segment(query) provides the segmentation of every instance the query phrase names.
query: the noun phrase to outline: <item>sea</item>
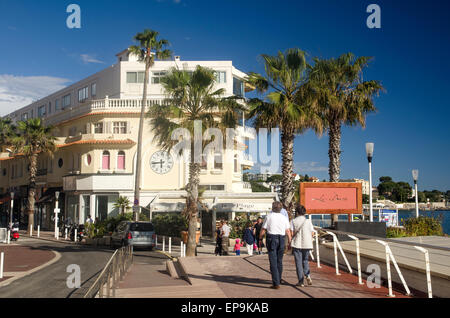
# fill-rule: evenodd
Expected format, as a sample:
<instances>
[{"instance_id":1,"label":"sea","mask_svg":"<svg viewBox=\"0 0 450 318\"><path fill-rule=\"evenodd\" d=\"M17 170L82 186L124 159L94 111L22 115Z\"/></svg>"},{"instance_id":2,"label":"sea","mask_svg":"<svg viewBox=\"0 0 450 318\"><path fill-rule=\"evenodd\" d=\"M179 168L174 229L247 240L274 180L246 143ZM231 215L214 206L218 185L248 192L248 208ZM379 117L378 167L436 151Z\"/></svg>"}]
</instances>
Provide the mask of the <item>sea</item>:
<instances>
[{"instance_id":1,"label":"sea","mask_svg":"<svg viewBox=\"0 0 450 318\"><path fill-rule=\"evenodd\" d=\"M450 210L434 211L430 211L419 211L419 215L437 218L442 221L443 232L448 235L450 235ZM312 222L315 226L326 227L330 225L331 219L330 215L324 215L323 218L319 215L312 215ZM415 217L415 210L398 210L398 216L400 225L402 224L402 220L409 219L407 218ZM339 221L348 221L348 216L346 215L339 215ZM374 221L378 221L378 213L379 213L378 209L374 209Z\"/></svg>"}]
</instances>

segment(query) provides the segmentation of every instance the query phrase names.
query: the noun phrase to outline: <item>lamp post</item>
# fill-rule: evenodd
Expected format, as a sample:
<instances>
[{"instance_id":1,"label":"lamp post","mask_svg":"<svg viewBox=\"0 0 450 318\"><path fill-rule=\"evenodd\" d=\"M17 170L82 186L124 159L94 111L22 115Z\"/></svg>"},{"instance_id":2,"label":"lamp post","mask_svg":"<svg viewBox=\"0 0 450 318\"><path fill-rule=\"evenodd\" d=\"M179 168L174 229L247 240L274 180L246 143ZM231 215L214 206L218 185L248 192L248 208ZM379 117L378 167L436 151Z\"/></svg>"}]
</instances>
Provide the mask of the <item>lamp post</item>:
<instances>
[{"instance_id":1,"label":"lamp post","mask_svg":"<svg viewBox=\"0 0 450 318\"><path fill-rule=\"evenodd\" d=\"M11 202L10 217L10 229L12 229L13 221L13 214L14 198L14 192L11 192L10 194L11 198Z\"/></svg>"},{"instance_id":2,"label":"lamp post","mask_svg":"<svg viewBox=\"0 0 450 318\"><path fill-rule=\"evenodd\" d=\"M54 211L55 215L54 219L55 221L55 234L54 234L56 239L58 239L58 214L60 211L58 207L59 191L56 191L55 194L56 199L55 203L55 207Z\"/></svg>"},{"instance_id":3,"label":"lamp post","mask_svg":"<svg viewBox=\"0 0 450 318\"><path fill-rule=\"evenodd\" d=\"M415 190L415 200L416 218L420 217L419 216L419 212L418 199L418 187L417 183L419 174L419 170L417 169L413 170L412 171L412 175L414 180Z\"/></svg>"},{"instance_id":4,"label":"lamp post","mask_svg":"<svg viewBox=\"0 0 450 318\"><path fill-rule=\"evenodd\" d=\"M369 166L369 188L370 186L369 193L369 203L370 215L369 213L370 222L373 222L373 213L372 194L372 162L374 147L374 143L366 143L366 152L368 160Z\"/></svg>"}]
</instances>

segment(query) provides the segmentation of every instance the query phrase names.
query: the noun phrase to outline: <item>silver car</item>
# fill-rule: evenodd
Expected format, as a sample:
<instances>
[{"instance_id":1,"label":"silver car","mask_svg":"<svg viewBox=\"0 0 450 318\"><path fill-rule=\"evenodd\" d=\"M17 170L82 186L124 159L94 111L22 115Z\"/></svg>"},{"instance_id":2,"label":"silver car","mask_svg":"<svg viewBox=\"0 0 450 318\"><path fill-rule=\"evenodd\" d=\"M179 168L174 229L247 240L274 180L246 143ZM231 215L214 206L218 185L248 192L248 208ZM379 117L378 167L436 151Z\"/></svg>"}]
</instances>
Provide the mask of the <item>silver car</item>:
<instances>
[{"instance_id":1,"label":"silver car","mask_svg":"<svg viewBox=\"0 0 450 318\"><path fill-rule=\"evenodd\" d=\"M156 236L152 222L144 222L122 221L117 227L113 233L111 237L111 247L133 245L134 247L138 247L149 248L151 251L155 246L155 242Z\"/></svg>"}]
</instances>

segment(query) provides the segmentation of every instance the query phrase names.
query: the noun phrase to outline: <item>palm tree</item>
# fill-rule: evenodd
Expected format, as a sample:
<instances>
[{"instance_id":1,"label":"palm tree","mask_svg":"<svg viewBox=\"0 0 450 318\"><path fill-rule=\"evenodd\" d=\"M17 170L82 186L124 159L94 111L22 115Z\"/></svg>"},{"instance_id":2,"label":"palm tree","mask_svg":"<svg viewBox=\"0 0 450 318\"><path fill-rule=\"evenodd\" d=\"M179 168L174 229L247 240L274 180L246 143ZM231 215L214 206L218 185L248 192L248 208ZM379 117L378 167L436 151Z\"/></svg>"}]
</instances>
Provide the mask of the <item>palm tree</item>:
<instances>
[{"instance_id":1,"label":"palm tree","mask_svg":"<svg viewBox=\"0 0 450 318\"><path fill-rule=\"evenodd\" d=\"M140 198L141 168L141 164L142 140L145 111L147 100L147 87L149 80L149 69L154 65L155 57L159 59L165 59L170 58L172 54L170 50L163 48L169 45L168 41L164 39L158 40L157 38L159 33L156 31L146 29L142 32L135 35L134 40L140 44L138 45L129 46L129 52L136 55L140 61L145 63L144 85L140 117L137 148L136 172L135 177L134 206L138 207ZM139 217L139 213L136 213L136 209L133 209L133 219L138 221Z\"/></svg>"},{"instance_id":2,"label":"palm tree","mask_svg":"<svg viewBox=\"0 0 450 318\"><path fill-rule=\"evenodd\" d=\"M329 174L330 182L339 182L340 177L341 135L341 128L343 124L352 126L356 125L360 125L365 128L367 114L376 110L373 100L374 96L384 89L379 80L363 81L363 70L373 58L369 57L361 57L357 58L351 53L341 55L338 59L331 58L327 60L315 59L315 64L311 73L311 83L314 93L314 99L321 110L328 131L329 139ZM337 221L337 215L333 215L333 222Z\"/></svg>"},{"instance_id":3,"label":"palm tree","mask_svg":"<svg viewBox=\"0 0 450 318\"><path fill-rule=\"evenodd\" d=\"M305 52L297 48L292 48L283 53L279 51L277 56L262 55L266 76L255 73L250 73L246 81L254 86L259 93L267 93L265 100L255 98L250 101L250 110L249 117L255 119L255 128L277 128L281 129L282 155L282 188L281 200L284 206L288 210L290 217L295 198L294 194L293 171L294 140L296 135L301 133L310 128L314 129L320 135L322 131L322 121L318 113L309 101L308 73L309 67L305 58Z\"/></svg>"},{"instance_id":4,"label":"palm tree","mask_svg":"<svg viewBox=\"0 0 450 318\"><path fill-rule=\"evenodd\" d=\"M15 130L15 126L12 123L10 118L0 118L0 151L2 151L4 147L11 145L11 141L14 135Z\"/></svg>"},{"instance_id":5,"label":"palm tree","mask_svg":"<svg viewBox=\"0 0 450 318\"><path fill-rule=\"evenodd\" d=\"M55 142L56 138L52 135L53 127L51 126L44 126L40 118L34 118L26 121L22 121L17 124L17 135L13 137L12 142L15 154L20 154L25 156L29 161L29 179L28 202L27 207L29 227L34 225L34 210L36 190L36 184L37 162L39 154L47 154L51 155L55 152L56 148Z\"/></svg>"},{"instance_id":6,"label":"palm tree","mask_svg":"<svg viewBox=\"0 0 450 318\"><path fill-rule=\"evenodd\" d=\"M114 202L114 207L119 209L122 216L125 212L130 206L130 202L128 198L123 196L119 196L119 197L115 203Z\"/></svg>"},{"instance_id":7,"label":"palm tree","mask_svg":"<svg viewBox=\"0 0 450 318\"><path fill-rule=\"evenodd\" d=\"M172 69L167 76L160 80L168 97L162 105L156 104L151 107L148 114L151 119L151 124L157 144L164 149L171 150L178 141L171 138L173 132L179 128L184 128L194 137L194 126L200 122L200 127L203 131L209 128L217 128L223 131L227 128L234 128L238 122L238 112L244 111L244 107L237 102L235 97L222 97L225 92L224 88L215 90L215 71L199 66L191 73L183 70ZM186 206L183 214L188 221L188 240L186 256L195 256L197 218L199 201L200 161L194 154L196 140L192 138L188 144L190 151L181 155L189 156L189 179L185 189L187 193L186 200ZM202 146L204 141L200 141Z\"/></svg>"}]
</instances>

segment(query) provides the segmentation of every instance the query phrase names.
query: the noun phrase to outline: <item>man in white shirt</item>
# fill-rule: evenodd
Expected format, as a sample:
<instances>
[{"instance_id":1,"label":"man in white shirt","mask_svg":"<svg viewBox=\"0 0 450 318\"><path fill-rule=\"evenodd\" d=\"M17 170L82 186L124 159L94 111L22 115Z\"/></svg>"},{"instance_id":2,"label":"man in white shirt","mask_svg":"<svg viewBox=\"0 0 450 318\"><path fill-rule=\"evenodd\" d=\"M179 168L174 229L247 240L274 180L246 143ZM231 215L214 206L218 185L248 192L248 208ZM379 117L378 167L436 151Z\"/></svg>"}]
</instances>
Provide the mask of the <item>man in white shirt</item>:
<instances>
[{"instance_id":1,"label":"man in white shirt","mask_svg":"<svg viewBox=\"0 0 450 318\"><path fill-rule=\"evenodd\" d=\"M228 221L224 220L222 222L221 232L222 242L222 255L228 255L229 239L229 237L231 229L227 224L227 222Z\"/></svg>"},{"instance_id":2,"label":"man in white shirt","mask_svg":"<svg viewBox=\"0 0 450 318\"><path fill-rule=\"evenodd\" d=\"M280 214L283 205L279 202L274 202L272 205L272 212L265 218L260 235L261 240L264 235L267 231L266 245L268 252L273 285L270 287L274 289L279 289L282 275L283 265L283 260L285 241L285 236L288 236L288 245L291 241L291 235L289 221L284 215Z\"/></svg>"}]
</instances>

